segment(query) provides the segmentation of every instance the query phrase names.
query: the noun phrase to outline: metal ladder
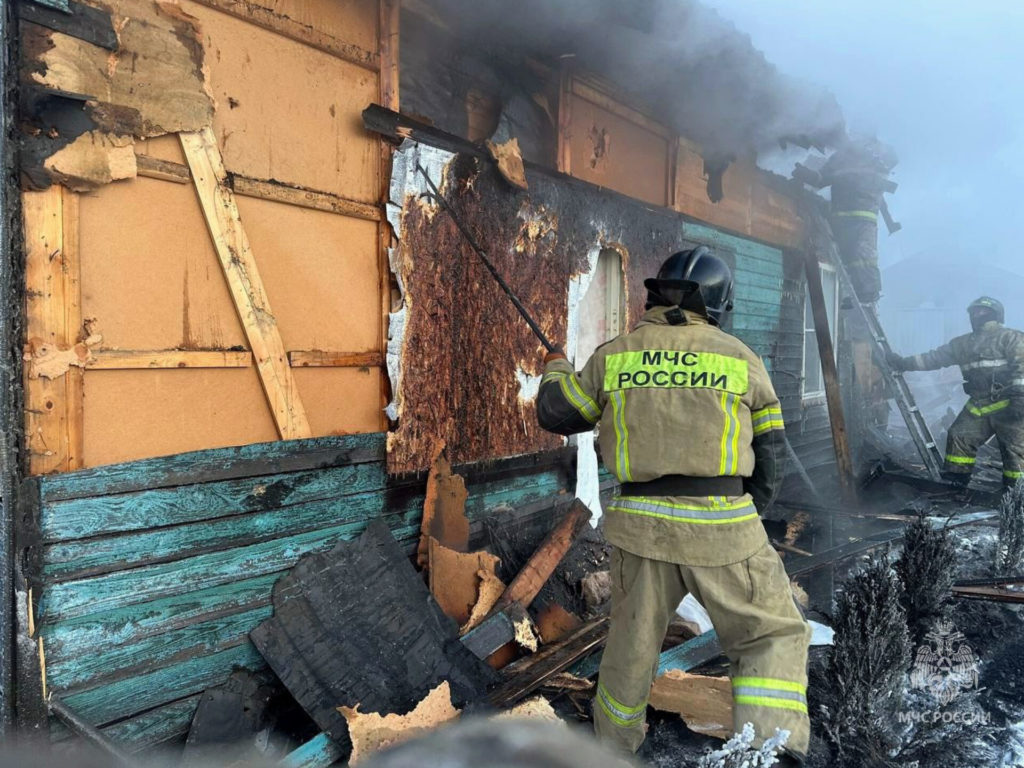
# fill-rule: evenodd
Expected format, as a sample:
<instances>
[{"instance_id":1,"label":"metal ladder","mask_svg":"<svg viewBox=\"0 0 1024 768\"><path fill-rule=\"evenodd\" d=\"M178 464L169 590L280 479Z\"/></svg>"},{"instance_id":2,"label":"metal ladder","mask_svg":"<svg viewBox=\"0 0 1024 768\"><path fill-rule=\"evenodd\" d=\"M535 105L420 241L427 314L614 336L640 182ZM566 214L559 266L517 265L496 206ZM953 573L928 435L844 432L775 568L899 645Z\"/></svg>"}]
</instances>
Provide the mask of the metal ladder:
<instances>
[{"instance_id":1,"label":"metal ladder","mask_svg":"<svg viewBox=\"0 0 1024 768\"><path fill-rule=\"evenodd\" d=\"M862 304L857 297L857 293L841 259L834 247L830 251L833 264L845 290L858 308L866 324L875 347L877 362L884 374L894 399L927 470L932 479L940 480L943 463L943 457L937 446L928 426L902 373L893 369L889 364L887 355L893 351L873 306Z\"/></svg>"}]
</instances>

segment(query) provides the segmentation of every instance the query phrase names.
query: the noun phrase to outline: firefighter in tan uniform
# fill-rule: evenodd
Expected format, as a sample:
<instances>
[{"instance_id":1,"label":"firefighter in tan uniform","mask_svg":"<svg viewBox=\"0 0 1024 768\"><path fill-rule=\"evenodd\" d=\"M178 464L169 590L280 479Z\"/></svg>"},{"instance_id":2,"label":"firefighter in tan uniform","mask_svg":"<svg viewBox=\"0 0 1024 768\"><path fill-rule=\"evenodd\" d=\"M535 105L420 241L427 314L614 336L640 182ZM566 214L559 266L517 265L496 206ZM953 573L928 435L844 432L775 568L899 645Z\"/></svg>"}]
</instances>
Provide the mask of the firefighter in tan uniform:
<instances>
[{"instance_id":1,"label":"firefighter in tan uniform","mask_svg":"<svg viewBox=\"0 0 1024 768\"><path fill-rule=\"evenodd\" d=\"M954 484L964 487L969 483L979 448L995 435L1001 452L1004 485L1008 487L1024 476L1024 332L1004 327L1005 312L1002 303L990 297L980 297L967 307L973 332L956 338L932 351L908 357L891 354L888 361L898 371L931 370L958 365L964 378L964 389L970 398L948 431L944 476Z\"/></svg>"},{"instance_id":2,"label":"firefighter in tan uniform","mask_svg":"<svg viewBox=\"0 0 1024 768\"><path fill-rule=\"evenodd\" d=\"M644 282L649 292L647 311L636 329L598 348L579 374L560 353L548 354L537 402L540 426L564 436L600 427L601 459L622 485L605 512L605 535L612 546L612 602L609 636L601 665L595 705L595 729L600 740L634 753L644 740L647 701L669 621L686 593L692 593L707 609L731 665L735 728L753 722L760 741L781 728L791 731L786 760L800 760L806 752L809 735L806 695L806 667L810 630L795 605L783 564L769 542L757 510L772 502L780 482L785 443L781 407L762 361L744 344L718 327L721 317L732 308L733 280L728 266L704 246L669 257L655 279Z\"/></svg>"}]
</instances>

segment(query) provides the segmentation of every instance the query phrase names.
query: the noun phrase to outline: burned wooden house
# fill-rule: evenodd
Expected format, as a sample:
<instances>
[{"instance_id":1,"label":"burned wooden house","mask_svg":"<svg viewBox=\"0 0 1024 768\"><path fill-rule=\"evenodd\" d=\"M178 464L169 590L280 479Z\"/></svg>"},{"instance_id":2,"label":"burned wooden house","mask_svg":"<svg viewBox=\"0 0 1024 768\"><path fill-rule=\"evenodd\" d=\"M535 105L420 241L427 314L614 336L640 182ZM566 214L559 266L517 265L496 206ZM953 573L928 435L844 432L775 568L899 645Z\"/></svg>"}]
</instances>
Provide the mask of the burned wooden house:
<instances>
[{"instance_id":1,"label":"burned wooden house","mask_svg":"<svg viewBox=\"0 0 1024 768\"><path fill-rule=\"evenodd\" d=\"M826 145L842 123L833 100L785 80L735 29L696 3L640 3L637 15L602 0L584 14L562 3L475 3L441 0L19 0L5 5L4 367L4 715L63 739L68 732L48 723L44 697L56 694L84 720L133 752L178 739L187 731L201 694L237 669L265 665L248 634L272 614L271 588L303 556L332 548L380 518L410 552L419 535L427 471L440 450L467 480L466 510L474 526L495 515L539 515L568 498L612 492L587 440L569 444L538 429L534 412L541 348L449 219L425 194L432 179L548 334L581 364L596 345L632 326L644 308L643 280L674 250L707 243L734 266L738 294L730 329L763 357L781 397L789 439L805 471L817 482L833 476L835 458L820 351L834 348L849 411L876 400L878 383L867 348L844 330L841 287L826 250L809 235L800 186L758 168L756 154L785 139ZM526 190L508 184L494 157L522 163ZM806 275L818 281L826 325L814 322ZM671 6L675 45L658 30ZM862 418L849 418L855 453Z\"/></svg>"}]
</instances>

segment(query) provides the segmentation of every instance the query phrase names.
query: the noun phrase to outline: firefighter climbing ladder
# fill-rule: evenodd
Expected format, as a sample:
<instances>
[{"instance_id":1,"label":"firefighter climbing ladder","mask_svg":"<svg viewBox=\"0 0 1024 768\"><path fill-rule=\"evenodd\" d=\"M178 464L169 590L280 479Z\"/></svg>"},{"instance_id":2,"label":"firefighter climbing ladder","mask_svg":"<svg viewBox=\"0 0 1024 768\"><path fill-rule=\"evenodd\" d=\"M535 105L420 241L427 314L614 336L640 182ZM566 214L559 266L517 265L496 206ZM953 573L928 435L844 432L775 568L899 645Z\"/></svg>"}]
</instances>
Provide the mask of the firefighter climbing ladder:
<instances>
[{"instance_id":1,"label":"firefighter climbing ladder","mask_svg":"<svg viewBox=\"0 0 1024 768\"><path fill-rule=\"evenodd\" d=\"M877 362L889 383L892 394L927 470L932 479L940 480L943 459L924 417L917 405L909 386L903 374L893 369L888 362L888 355L892 350L875 310L874 306L860 303L851 280L837 252L830 248L833 264L845 290L858 308L866 324L876 352Z\"/></svg>"}]
</instances>

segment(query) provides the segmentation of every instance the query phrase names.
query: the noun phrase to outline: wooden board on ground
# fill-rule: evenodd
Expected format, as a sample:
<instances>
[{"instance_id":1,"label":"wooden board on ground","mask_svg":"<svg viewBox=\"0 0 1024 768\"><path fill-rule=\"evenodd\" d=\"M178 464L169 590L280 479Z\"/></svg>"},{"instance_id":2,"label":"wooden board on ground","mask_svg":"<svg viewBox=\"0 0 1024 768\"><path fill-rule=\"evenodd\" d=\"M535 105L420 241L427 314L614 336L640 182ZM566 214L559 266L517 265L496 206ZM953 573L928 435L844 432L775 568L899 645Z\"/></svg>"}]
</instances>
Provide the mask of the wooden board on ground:
<instances>
[{"instance_id":1,"label":"wooden board on ground","mask_svg":"<svg viewBox=\"0 0 1024 768\"><path fill-rule=\"evenodd\" d=\"M570 506L569 510L559 523L547 536L501 597L495 607L495 612L514 602L526 607L530 604L566 554L580 532L590 519L592 513L579 499L575 499Z\"/></svg>"},{"instance_id":2,"label":"wooden board on ground","mask_svg":"<svg viewBox=\"0 0 1024 768\"><path fill-rule=\"evenodd\" d=\"M499 649L510 643L525 632L524 627L531 625L531 620L523 607L517 604L512 604L504 609L487 617L476 626L464 634L461 639L463 645L479 659L487 659Z\"/></svg>"},{"instance_id":3,"label":"wooden board on ground","mask_svg":"<svg viewBox=\"0 0 1024 768\"><path fill-rule=\"evenodd\" d=\"M672 669L688 671L716 658L722 654L721 644L715 631L710 630L660 654L657 675L661 675ZM597 674L600 662L600 654L592 654L570 670L577 676L589 678Z\"/></svg>"},{"instance_id":4,"label":"wooden board on ground","mask_svg":"<svg viewBox=\"0 0 1024 768\"><path fill-rule=\"evenodd\" d=\"M567 610L557 603L552 603L539 610L536 620L537 630L541 640L546 645L556 642L577 629L584 623L579 617Z\"/></svg>"},{"instance_id":5,"label":"wooden board on ground","mask_svg":"<svg viewBox=\"0 0 1024 768\"><path fill-rule=\"evenodd\" d=\"M733 733L732 716L732 692L730 680L726 677L714 677L689 674L681 670L673 669L656 678L652 686L649 702L651 706L658 710L677 713L683 718L690 730L724 739L731 737Z\"/></svg>"},{"instance_id":6,"label":"wooden board on ground","mask_svg":"<svg viewBox=\"0 0 1024 768\"><path fill-rule=\"evenodd\" d=\"M507 707L525 697L542 685L548 679L562 671L603 645L607 637L608 617L601 617L588 623L558 643L547 646L535 654L508 665L502 672L504 681L489 693L488 699L494 706Z\"/></svg>"},{"instance_id":7,"label":"wooden board on ground","mask_svg":"<svg viewBox=\"0 0 1024 768\"><path fill-rule=\"evenodd\" d=\"M382 519L372 521L360 538L341 543L327 553L305 557L274 587L274 615L249 635L276 674L321 729L343 745L348 739L348 727L336 707L361 705L369 711L386 712L409 711L442 681L448 681L457 703L478 700L495 675L456 640L457 626L440 612L420 578Z\"/></svg>"}]
</instances>

